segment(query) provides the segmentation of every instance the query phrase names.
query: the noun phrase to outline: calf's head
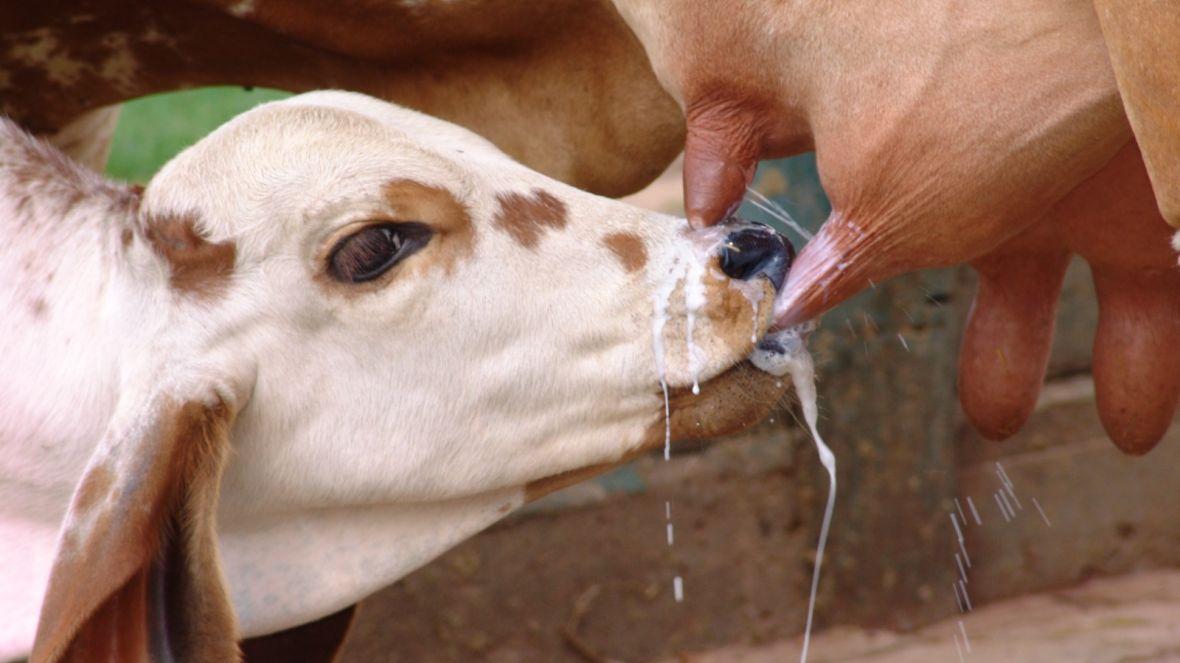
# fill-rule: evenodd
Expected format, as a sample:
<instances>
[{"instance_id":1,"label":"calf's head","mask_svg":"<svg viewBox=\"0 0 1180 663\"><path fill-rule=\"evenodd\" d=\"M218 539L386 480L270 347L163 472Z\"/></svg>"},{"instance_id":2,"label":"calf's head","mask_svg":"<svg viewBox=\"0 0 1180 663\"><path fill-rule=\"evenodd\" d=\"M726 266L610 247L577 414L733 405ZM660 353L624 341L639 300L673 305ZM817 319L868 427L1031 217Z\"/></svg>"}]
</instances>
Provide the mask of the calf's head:
<instances>
[{"instance_id":1,"label":"calf's head","mask_svg":"<svg viewBox=\"0 0 1180 663\"><path fill-rule=\"evenodd\" d=\"M530 498L665 442L665 408L660 376L671 392L669 426L673 439L721 434L759 420L783 391L781 385L743 363L771 321L773 299L790 263L790 247L762 227L736 223L692 233L685 222L587 194L530 171L466 130L364 96L326 91L260 107L232 121L170 162L148 185L134 214L125 219L125 269L136 278L134 305L156 309L155 322L130 337L119 405L73 499L42 614L36 649L38 657L120 646L201 658L232 649L235 607L247 632L265 632L324 615L411 570Z\"/></svg>"}]
</instances>

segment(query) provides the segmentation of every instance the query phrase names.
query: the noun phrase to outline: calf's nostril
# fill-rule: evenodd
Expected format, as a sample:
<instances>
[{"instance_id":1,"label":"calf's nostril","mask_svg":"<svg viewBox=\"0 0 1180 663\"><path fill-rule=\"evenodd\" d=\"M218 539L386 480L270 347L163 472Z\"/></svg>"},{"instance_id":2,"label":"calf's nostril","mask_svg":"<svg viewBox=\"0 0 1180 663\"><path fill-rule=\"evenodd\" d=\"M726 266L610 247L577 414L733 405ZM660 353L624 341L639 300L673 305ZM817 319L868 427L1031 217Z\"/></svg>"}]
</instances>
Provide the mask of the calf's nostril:
<instances>
[{"instance_id":1,"label":"calf's nostril","mask_svg":"<svg viewBox=\"0 0 1180 663\"><path fill-rule=\"evenodd\" d=\"M729 277L740 280L748 280L761 276L767 277L776 289L781 289L794 257L793 247L783 237L767 227L754 226L735 231L727 237L720 250L719 259L721 270Z\"/></svg>"}]
</instances>

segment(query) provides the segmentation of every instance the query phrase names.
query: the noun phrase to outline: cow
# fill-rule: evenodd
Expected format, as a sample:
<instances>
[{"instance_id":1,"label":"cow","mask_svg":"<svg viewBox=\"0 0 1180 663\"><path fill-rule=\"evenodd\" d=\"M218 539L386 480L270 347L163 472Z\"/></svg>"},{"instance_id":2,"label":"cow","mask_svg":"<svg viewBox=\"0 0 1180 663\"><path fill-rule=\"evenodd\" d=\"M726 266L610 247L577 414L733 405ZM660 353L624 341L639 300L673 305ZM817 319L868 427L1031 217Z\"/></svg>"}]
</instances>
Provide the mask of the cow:
<instances>
[{"instance_id":1,"label":"cow","mask_svg":"<svg viewBox=\"0 0 1180 663\"><path fill-rule=\"evenodd\" d=\"M684 221L583 192L521 166L485 140L457 126L356 93L317 92L258 107L236 118L169 162L143 189L106 180L6 121L0 127L0 342L0 588L0 660L31 653L34 660L233 659L236 639L292 627L338 611L412 570L528 501L672 440L725 434L759 421L783 395L782 381L745 362L771 324L773 301L790 265L790 245L767 227L737 222L692 232Z\"/></svg>"},{"instance_id":2,"label":"cow","mask_svg":"<svg viewBox=\"0 0 1180 663\"><path fill-rule=\"evenodd\" d=\"M1166 3L1137 0L1133 2L1114 2L1110 0L1094 0L1122 100L1138 142L1142 149L1160 211L1171 226L1180 228L1180 120L1174 110L1176 90L1180 88L1180 51L1177 39L1180 34L1180 13Z\"/></svg>"},{"instance_id":3,"label":"cow","mask_svg":"<svg viewBox=\"0 0 1180 663\"><path fill-rule=\"evenodd\" d=\"M553 0L531 3L372 2L319 4L282 0L166 0L60 0L48 3L11 3L0 12L0 108L41 133L61 132L81 114L143 94L205 84L263 85L298 91L327 85L368 92L471 127L518 159L551 176L597 193L616 196L640 188L685 146L685 198L689 221L700 227L726 217L738 203L758 159L814 150L834 212L815 242L803 252L777 317L779 327L816 316L873 282L916 269L969 262L982 278L960 361L960 394L969 419L985 436L1001 440L1019 429L1036 399L1046 363L1065 255L1076 251L1099 269L1118 246L1100 246L1042 220L1129 145L1134 127L1166 219L1177 224L1178 141L1170 94L1180 76L1174 55L1178 19L1162 3L1076 0L930 0L845 3L702 0ZM1153 361L1152 348L1175 341L1166 301L1177 295L1170 284L1153 283L1099 290L1104 328L1138 330L1144 337L1114 348L1096 347L1095 364L1125 363L1135 371L1096 371L1099 412L1112 439L1124 450L1140 454L1154 446L1164 422L1180 396L1167 366ZM1159 220L1125 226L1136 242L1156 240ZM1154 253L1135 267L1144 273L1160 269ZM101 156L101 146L78 146Z\"/></svg>"},{"instance_id":4,"label":"cow","mask_svg":"<svg viewBox=\"0 0 1180 663\"><path fill-rule=\"evenodd\" d=\"M1179 143L1174 103L1179 18L1164 3L1100 1L1102 20L1090 0L900 0L840 3L751 1L737 9L719 0L615 0L620 12L646 48L660 82L686 112L685 198L689 219L699 227L725 216L741 199L758 159L815 149L820 179L833 210L817 237L801 251L776 315L776 326L788 326L812 318L874 283L916 269L970 262L981 278L960 354L959 395L968 418L985 437L1003 439L1018 431L1033 409L1047 365L1056 302L1070 254L1082 255L1092 267L1101 311L1093 354L1097 404L1104 428L1121 450L1144 454L1164 435L1180 397L1180 376L1173 348L1180 344L1180 288L1166 220L1175 223ZM1135 137L1144 147L1156 186L1154 195Z\"/></svg>"}]
</instances>

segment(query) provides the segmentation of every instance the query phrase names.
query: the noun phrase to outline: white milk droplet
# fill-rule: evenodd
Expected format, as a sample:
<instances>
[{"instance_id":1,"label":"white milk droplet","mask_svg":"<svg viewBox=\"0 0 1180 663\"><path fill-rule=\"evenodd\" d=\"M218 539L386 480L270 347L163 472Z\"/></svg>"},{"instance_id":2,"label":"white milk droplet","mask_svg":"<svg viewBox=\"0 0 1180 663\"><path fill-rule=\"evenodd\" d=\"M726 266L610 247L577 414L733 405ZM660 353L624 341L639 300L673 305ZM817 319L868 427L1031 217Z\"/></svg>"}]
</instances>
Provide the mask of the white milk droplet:
<instances>
[{"instance_id":1,"label":"white milk droplet","mask_svg":"<svg viewBox=\"0 0 1180 663\"><path fill-rule=\"evenodd\" d=\"M713 237L714 245L703 249L690 244L674 250L671 264L667 271L666 278L653 293L652 347L660 386L663 394L665 427L664 456L665 461L670 460L671 431L669 391L667 381L667 369L663 333L667 323L669 302L678 283L683 279L684 287L685 319L687 366L693 380L692 393L698 396L700 392L699 379L702 355L695 342L696 320L698 313L706 303L706 287L704 281L707 259L720 239ZM674 545L674 529L671 520L670 502L666 502L666 535L668 546ZM675 576L673 585L675 600L679 602L683 601L683 582L680 576ZM720 229L712 233L720 237Z\"/></svg>"},{"instance_id":2,"label":"white milk droplet","mask_svg":"<svg viewBox=\"0 0 1180 663\"><path fill-rule=\"evenodd\" d=\"M706 289L703 279L705 271L704 260L694 255L687 256L684 277L684 295L686 314L686 350L689 370L693 379L692 393L698 396L700 392L699 383L699 376L701 364L701 353L695 342L695 330L697 314L706 302Z\"/></svg>"},{"instance_id":3,"label":"white milk droplet","mask_svg":"<svg viewBox=\"0 0 1180 663\"><path fill-rule=\"evenodd\" d=\"M819 434L817 427L818 413L814 363L803 342L803 336L813 328L801 326L775 333L770 339L782 347L783 353L758 348L751 356L751 361L759 368L775 375L791 374L792 382L803 409L804 419L812 435L821 462L828 474L830 482L828 499L826 504L818 542L806 623L804 640L800 661L805 662L808 654L820 573L834 508L837 486L835 456Z\"/></svg>"},{"instance_id":4,"label":"white milk droplet","mask_svg":"<svg viewBox=\"0 0 1180 663\"><path fill-rule=\"evenodd\" d=\"M665 435L664 454L665 461L670 459L670 404L668 388L666 380L666 366L665 349L663 339L663 332L666 325L668 303L679 279L678 266L675 262L669 270L667 279L653 295L653 303L652 342L654 359L657 371L657 375L662 391L664 402Z\"/></svg>"},{"instance_id":5,"label":"white milk droplet","mask_svg":"<svg viewBox=\"0 0 1180 663\"><path fill-rule=\"evenodd\" d=\"M757 343L758 339L757 337L759 325L759 301L752 301L753 311L753 327L750 339L752 343Z\"/></svg>"},{"instance_id":6,"label":"white milk droplet","mask_svg":"<svg viewBox=\"0 0 1180 663\"><path fill-rule=\"evenodd\" d=\"M671 439L670 428L670 403L667 385L665 381L661 380L660 384L663 392L664 406L665 431L664 452L664 457L665 461L670 460L670 447Z\"/></svg>"}]
</instances>

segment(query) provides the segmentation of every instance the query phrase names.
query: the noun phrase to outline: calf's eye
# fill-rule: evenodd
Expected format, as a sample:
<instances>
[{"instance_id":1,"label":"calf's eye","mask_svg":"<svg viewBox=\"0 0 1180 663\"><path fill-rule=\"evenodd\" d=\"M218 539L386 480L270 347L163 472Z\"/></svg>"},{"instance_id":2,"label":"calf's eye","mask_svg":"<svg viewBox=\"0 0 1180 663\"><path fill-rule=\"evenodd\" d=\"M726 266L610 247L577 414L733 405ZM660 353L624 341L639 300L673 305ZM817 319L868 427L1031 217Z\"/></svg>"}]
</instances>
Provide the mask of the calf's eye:
<instances>
[{"instance_id":1,"label":"calf's eye","mask_svg":"<svg viewBox=\"0 0 1180 663\"><path fill-rule=\"evenodd\" d=\"M349 283L360 283L376 279L400 262L426 245L431 235L430 229L422 223L386 223L369 225L340 240L332 250L329 259L329 273L337 280Z\"/></svg>"}]
</instances>

